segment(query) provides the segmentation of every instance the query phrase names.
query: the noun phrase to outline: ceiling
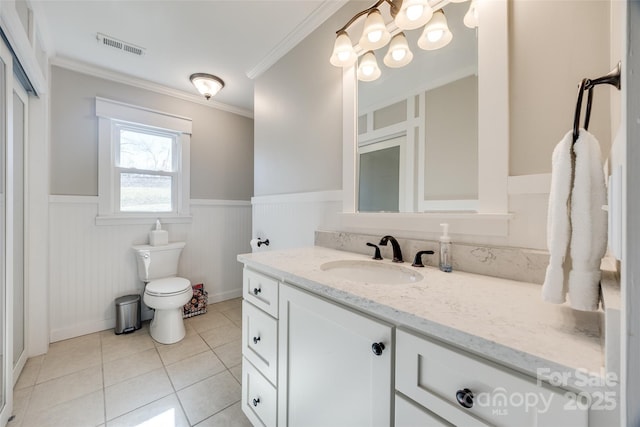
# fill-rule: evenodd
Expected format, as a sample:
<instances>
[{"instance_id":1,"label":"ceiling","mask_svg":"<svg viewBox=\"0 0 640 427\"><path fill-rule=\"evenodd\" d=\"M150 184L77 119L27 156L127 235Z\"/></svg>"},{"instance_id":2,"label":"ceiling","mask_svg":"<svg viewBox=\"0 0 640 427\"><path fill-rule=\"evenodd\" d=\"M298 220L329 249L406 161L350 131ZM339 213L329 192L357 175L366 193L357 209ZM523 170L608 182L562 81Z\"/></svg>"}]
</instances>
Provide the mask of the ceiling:
<instances>
[{"instance_id":1,"label":"ceiling","mask_svg":"<svg viewBox=\"0 0 640 427\"><path fill-rule=\"evenodd\" d=\"M253 112L253 79L312 31L342 5L345 1L329 0L198 0L32 0L31 2L43 21L43 35L53 51L52 56L68 64L75 62L122 74L188 93L198 94L188 79L192 73L211 73L225 80L225 87L215 98L214 102ZM100 45L97 41L97 33L102 33L125 42L145 48L145 55L139 56Z\"/></svg>"}]
</instances>

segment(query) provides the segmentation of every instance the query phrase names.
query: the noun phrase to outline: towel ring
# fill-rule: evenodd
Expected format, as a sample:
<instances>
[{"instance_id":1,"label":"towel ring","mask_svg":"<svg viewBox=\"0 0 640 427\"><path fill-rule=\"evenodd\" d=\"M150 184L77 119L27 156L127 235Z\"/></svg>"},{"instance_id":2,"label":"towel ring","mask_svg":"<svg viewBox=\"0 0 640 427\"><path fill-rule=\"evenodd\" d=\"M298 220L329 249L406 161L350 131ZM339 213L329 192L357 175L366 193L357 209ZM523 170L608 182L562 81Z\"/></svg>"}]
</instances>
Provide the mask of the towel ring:
<instances>
[{"instance_id":1,"label":"towel ring","mask_svg":"<svg viewBox=\"0 0 640 427\"><path fill-rule=\"evenodd\" d=\"M587 130L589 125L592 105L593 93L593 89L596 85L603 84L609 84L615 86L619 91L621 87L621 64L619 61L615 68L605 75L601 77L592 80L587 78L584 79L580 82L579 87L576 108L574 116L572 142L574 145L577 140L579 135L580 119L582 107L582 103L584 91L588 89L588 93L584 129Z\"/></svg>"},{"instance_id":2,"label":"towel ring","mask_svg":"<svg viewBox=\"0 0 640 427\"><path fill-rule=\"evenodd\" d=\"M590 80L586 78L581 81L579 86L578 93L576 108L574 116L573 131L572 142L574 145L578 138L579 134L579 129L582 106L583 95L589 81ZM587 129L589 124L593 95L593 87L591 87L588 92L586 112L584 128Z\"/></svg>"}]
</instances>

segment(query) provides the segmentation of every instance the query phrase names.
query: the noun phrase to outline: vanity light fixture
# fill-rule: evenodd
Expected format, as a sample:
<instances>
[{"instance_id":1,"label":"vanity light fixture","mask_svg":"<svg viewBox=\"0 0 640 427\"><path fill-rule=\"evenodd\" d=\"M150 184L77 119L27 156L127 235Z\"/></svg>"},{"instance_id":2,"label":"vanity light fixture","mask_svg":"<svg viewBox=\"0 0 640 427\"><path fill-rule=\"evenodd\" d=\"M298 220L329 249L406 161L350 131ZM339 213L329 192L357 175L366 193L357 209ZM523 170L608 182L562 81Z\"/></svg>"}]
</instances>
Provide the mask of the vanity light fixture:
<instances>
[{"instance_id":1,"label":"vanity light fixture","mask_svg":"<svg viewBox=\"0 0 640 427\"><path fill-rule=\"evenodd\" d=\"M336 33L336 39L330 60L331 64L337 67L349 67L353 65L361 54L360 63L358 67L358 79L364 81L373 81L381 75L381 71L377 64L374 51L385 46L391 41L389 48L383 60L386 67L397 68L407 65L413 58L413 54L409 48L404 31L425 27L418 41L418 47L425 50L435 50L445 46L451 42L453 35L449 29L442 7L451 2L457 3L469 0L442 0L436 3L440 9L434 12L428 0L378 0L372 6L357 13L341 28ZM366 16L362 33L357 45L353 44L347 32L348 28L363 16ZM471 5L464 19L465 25L470 28L477 27L477 15L476 0L471 0ZM393 20L385 24L380 8L385 3L389 9L389 14Z\"/></svg>"},{"instance_id":2,"label":"vanity light fixture","mask_svg":"<svg viewBox=\"0 0 640 427\"><path fill-rule=\"evenodd\" d=\"M435 50L443 47L450 43L453 37L451 31L449 30L447 21L443 11L440 9L434 13L432 18L425 27L421 36L418 40L418 45L421 49L428 50Z\"/></svg>"},{"instance_id":3,"label":"vanity light fixture","mask_svg":"<svg viewBox=\"0 0 640 427\"><path fill-rule=\"evenodd\" d=\"M471 0L469 9L465 15L463 19L463 23L469 28L474 28L478 27L478 16L477 5L476 0Z\"/></svg>"},{"instance_id":4,"label":"vanity light fixture","mask_svg":"<svg viewBox=\"0 0 640 427\"><path fill-rule=\"evenodd\" d=\"M224 86L224 81L218 77L210 74L202 73L195 73L190 76L190 80L199 92L208 100L212 97L216 95Z\"/></svg>"},{"instance_id":5,"label":"vanity light fixture","mask_svg":"<svg viewBox=\"0 0 640 427\"><path fill-rule=\"evenodd\" d=\"M413 53L410 51L407 40L403 32L401 32L393 37L390 43L388 51L383 60L385 65L391 68L400 68L410 63L413 58Z\"/></svg>"},{"instance_id":6,"label":"vanity light fixture","mask_svg":"<svg viewBox=\"0 0 640 427\"><path fill-rule=\"evenodd\" d=\"M368 51L361 59L358 68L358 79L365 82L369 81L373 81L379 78L381 74L381 71L377 63L375 56L372 51Z\"/></svg>"},{"instance_id":7,"label":"vanity light fixture","mask_svg":"<svg viewBox=\"0 0 640 427\"><path fill-rule=\"evenodd\" d=\"M380 11L376 8L375 8L369 12L365 21L363 32L359 42L360 47L365 50L374 50L385 46L391 38L391 36L385 24Z\"/></svg>"}]
</instances>

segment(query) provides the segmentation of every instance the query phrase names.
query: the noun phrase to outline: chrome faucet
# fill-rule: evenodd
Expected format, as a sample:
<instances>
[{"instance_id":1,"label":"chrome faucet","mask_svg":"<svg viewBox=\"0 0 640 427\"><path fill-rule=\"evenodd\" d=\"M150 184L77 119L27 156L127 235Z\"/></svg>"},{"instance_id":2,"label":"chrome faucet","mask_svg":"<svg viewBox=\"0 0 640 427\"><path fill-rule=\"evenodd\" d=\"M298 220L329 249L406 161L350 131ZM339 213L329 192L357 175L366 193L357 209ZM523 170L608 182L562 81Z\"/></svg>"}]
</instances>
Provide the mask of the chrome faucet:
<instances>
[{"instance_id":1,"label":"chrome faucet","mask_svg":"<svg viewBox=\"0 0 640 427\"><path fill-rule=\"evenodd\" d=\"M401 249L397 241L393 236L389 235L385 236L380 240L379 245L386 246L388 241L390 241L392 245L393 251L393 262L402 263L403 261L404 263L402 254Z\"/></svg>"}]
</instances>

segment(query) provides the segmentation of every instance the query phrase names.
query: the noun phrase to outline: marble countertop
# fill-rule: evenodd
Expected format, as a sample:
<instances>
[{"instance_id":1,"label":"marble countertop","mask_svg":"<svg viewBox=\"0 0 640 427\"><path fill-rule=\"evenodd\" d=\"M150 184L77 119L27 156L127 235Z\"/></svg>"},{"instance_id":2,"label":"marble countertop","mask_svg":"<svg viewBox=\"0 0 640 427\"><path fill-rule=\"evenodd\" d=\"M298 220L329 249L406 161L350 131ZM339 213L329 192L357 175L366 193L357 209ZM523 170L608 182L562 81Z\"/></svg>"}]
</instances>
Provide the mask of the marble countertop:
<instances>
[{"instance_id":1,"label":"marble countertop","mask_svg":"<svg viewBox=\"0 0 640 427\"><path fill-rule=\"evenodd\" d=\"M339 260L371 260L370 256L317 247L304 248L239 255L238 260L250 268L266 273L276 278L379 318L392 324L422 333L537 378L539 373L564 373L569 380L563 386L584 390L591 388L576 370L586 370L596 378L602 375L603 357L600 335L600 312L575 312L567 306L542 302L540 285L456 271L445 273L434 267L415 268L406 262L401 266L418 271L424 280L408 284L395 285L366 283L338 278L320 268L323 263ZM376 262L394 264L388 259Z\"/></svg>"}]
</instances>

